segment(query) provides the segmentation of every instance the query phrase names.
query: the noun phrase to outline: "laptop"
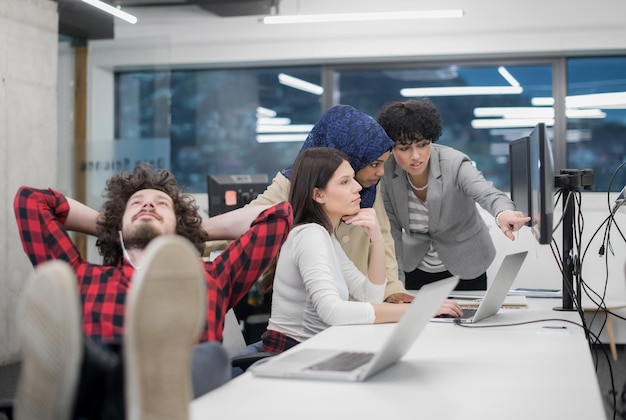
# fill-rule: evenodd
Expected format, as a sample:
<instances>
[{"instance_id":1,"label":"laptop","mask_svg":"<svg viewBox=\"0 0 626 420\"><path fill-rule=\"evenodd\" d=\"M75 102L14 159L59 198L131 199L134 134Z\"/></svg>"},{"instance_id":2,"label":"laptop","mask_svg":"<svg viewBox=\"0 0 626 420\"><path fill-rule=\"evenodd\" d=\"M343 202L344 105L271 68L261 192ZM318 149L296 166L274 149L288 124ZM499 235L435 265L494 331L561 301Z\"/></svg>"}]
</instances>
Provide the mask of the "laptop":
<instances>
[{"instance_id":1,"label":"laptop","mask_svg":"<svg viewBox=\"0 0 626 420\"><path fill-rule=\"evenodd\" d=\"M459 279L456 275L424 286L415 296L414 300L409 304L407 310L383 344L382 348L376 352L359 352L343 351L339 349L298 349L298 346L278 356L266 359L264 363L251 366L248 370L255 375L262 377L313 379L344 381L363 381L376 373L397 362L408 350L429 322L440 306L457 284Z\"/></svg>"},{"instance_id":2,"label":"laptop","mask_svg":"<svg viewBox=\"0 0 626 420\"><path fill-rule=\"evenodd\" d=\"M527 255L527 251L506 255L491 284L486 291L478 307L476 308L464 308L462 317L457 318L451 317L434 317L431 321L438 322L450 322L475 323L485 319L494 315L498 312L504 302L523 263Z\"/></svg>"}]
</instances>

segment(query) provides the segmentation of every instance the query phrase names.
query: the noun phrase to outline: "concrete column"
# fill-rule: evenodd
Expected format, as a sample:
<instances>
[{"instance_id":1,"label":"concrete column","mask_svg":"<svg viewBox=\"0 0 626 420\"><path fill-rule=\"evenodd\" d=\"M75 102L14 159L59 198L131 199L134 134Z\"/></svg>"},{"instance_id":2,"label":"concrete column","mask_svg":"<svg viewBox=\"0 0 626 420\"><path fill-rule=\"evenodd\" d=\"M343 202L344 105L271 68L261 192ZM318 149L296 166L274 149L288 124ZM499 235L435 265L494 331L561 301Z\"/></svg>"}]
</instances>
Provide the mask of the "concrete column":
<instances>
[{"instance_id":1,"label":"concrete column","mask_svg":"<svg viewBox=\"0 0 626 420\"><path fill-rule=\"evenodd\" d=\"M13 208L13 201L17 188L24 184L41 187L52 186L57 180L57 95L58 23L57 3L50 0L0 0L0 194L2 198L0 206L0 366L19 360L19 346L16 323L16 311L20 295L32 271L32 267L22 248L16 226Z\"/></svg>"}]
</instances>

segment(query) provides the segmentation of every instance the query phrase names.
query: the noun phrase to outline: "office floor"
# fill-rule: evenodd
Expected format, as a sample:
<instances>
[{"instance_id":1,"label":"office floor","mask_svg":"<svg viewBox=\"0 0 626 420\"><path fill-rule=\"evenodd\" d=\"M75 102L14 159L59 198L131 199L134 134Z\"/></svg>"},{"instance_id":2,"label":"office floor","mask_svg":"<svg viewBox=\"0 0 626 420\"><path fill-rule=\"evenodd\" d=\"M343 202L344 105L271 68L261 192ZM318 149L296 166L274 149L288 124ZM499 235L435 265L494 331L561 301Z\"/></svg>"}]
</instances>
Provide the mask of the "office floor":
<instances>
[{"instance_id":1,"label":"office floor","mask_svg":"<svg viewBox=\"0 0 626 420\"><path fill-rule=\"evenodd\" d=\"M623 391L626 383L626 351L623 345L618 345L618 361L613 361L610 355L610 350L607 344L603 346L610 363L600 348L592 353L597 366L596 371L600 388L605 404L607 416L607 420L626 420L626 400L623 404L618 398L615 414L611 395L612 390L611 377L612 373L615 390L618 394Z\"/></svg>"},{"instance_id":2,"label":"office floor","mask_svg":"<svg viewBox=\"0 0 626 420\"><path fill-rule=\"evenodd\" d=\"M610 398L610 392L612 391L611 378L611 370L613 377L613 381L615 385L615 390L619 393L626 383L626 351L623 345L618 345L618 361L611 360L608 362L601 349L594 352L594 360L597 360L597 375L600 388L603 397L604 397L607 415L607 420L626 420L626 401L622 403L618 401L617 408L617 412L614 417L614 412ZM13 364L0 367L0 402L10 400L13 398L15 392L17 379L19 374L19 364ZM607 344L604 349L610 359L610 351ZM4 415L0 413L0 420L7 420Z\"/></svg>"}]
</instances>

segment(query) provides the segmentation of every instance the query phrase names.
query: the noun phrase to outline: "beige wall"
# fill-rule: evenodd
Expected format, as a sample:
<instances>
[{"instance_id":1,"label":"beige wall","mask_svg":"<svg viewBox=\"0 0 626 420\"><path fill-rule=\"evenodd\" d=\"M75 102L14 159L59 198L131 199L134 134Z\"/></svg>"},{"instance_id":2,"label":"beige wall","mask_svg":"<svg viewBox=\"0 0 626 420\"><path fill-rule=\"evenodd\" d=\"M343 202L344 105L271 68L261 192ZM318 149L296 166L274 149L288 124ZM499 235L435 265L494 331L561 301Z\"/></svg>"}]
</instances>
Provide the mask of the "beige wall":
<instances>
[{"instance_id":1,"label":"beige wall","mask_svg":"<svg viewBox=\"0 0 626 420\"><path fill-rule=\"evenodd\" d=\"M32 268L22 249L16 227L12 206L15 193L19 185L47 186L57 178L57 97L56 93L57 75L58 25L57 4L50 0L0 0L0 194L2 198L0 210L0 366L19 359L19 345L16 328L16 311L18 299Z\"/></svg>"}]
</instances>

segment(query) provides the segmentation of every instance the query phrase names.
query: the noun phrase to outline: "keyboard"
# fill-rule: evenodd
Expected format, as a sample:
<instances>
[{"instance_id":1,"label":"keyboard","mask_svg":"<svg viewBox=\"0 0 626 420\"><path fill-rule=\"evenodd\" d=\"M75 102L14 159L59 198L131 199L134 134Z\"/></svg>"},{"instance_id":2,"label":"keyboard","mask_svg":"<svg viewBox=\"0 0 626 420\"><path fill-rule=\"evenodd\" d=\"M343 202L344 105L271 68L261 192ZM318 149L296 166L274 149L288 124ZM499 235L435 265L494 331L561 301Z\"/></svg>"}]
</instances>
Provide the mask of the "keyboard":
<instances>
[{"instance_id":1,"label":"keyboard","mask_svg":"<svg viewBox=\"0 0 626 420\"><path fill-rule=\"evenodd\" d=\"M349 372L369 362L373 356L373 353L355 352L343 352L312 365L307 368L311 370L326 371L342 371Z\"/></svg>"},{"instance_id":2,"label":"keyboard","mask_svg":"<svg viewBox=\"0 0 626 420\"><path fill-rule=\"evenodd\" d=\"M463 308L463 314L461 318L466 319L468 319L473 318L477 310L477 308Z\"/></svg>"}]
</instances>

